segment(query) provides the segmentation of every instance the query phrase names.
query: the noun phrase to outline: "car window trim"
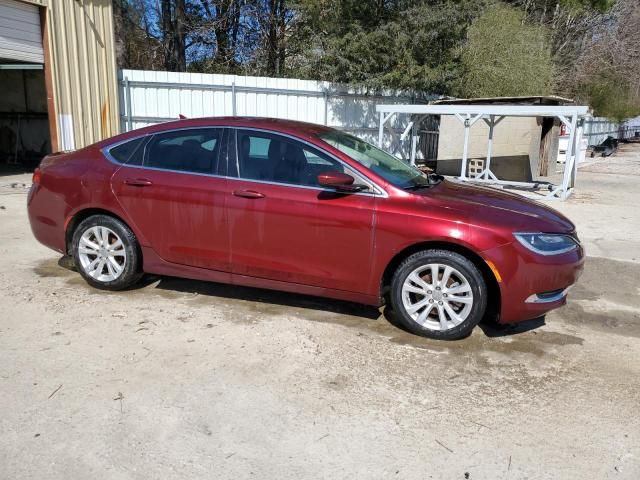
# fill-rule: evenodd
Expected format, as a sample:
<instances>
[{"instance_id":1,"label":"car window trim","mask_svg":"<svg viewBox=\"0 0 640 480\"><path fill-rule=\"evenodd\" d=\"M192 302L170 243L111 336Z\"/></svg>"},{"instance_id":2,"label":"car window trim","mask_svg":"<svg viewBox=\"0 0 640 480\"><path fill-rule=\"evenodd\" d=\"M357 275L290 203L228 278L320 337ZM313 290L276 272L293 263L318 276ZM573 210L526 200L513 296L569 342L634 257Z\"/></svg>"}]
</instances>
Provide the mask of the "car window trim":
<instances>
[{"instance_id":1,"label":"car window trim","mask_svg":"<svg viewBox=\"0 0 640 480\"><path fill-rule=\"evenodd\" d=\"M299 188L303 188L333 192L333 189L317 186L301 185L289 183L261 180L240 177L238 139L238 131L241 130L260 132L284 137L301 143L315 150L319 151L344 166L357 179L359 179L370 186L371 191L367 191L350 193L352 195L364 195L388 198L387 192L375 182L359 172L339 158L317 146L312 143L298 137L277 131L263 128L232 126L231 129L236 131L234 136L235 146L236 170L239 176L228 176L227 178L245 181Z\"/></svg>"},{"instance_id":2,"label":"car window trim","mask_svg":"<svg viewBox=\"0 0 640 480\"><path fill-rule=\"evenodd\" d=\"M117 165L122 166L127 165L127 163L133 156L133 153L126 162L121 162L116 159L110 152L110 150L126 143L144 138L143 143L146 149L146 143L153 134L147 133L140 135L131 137L124 140L118 141L101 148L100 151L108 160Z\"/></svg>"},{"instance_id":3,"label":"car window trim","mask_svg":"<svg viewBox=\"0 0 640 480\"><path fill-rule=\"evenodd\" d=\"M185 170L179 170L148 166L144 164L147 157L147 146L149 142L155 135L179 131L196 130L200 130L210 128L223 130L220 141L223 142L225 139L224 135L231 127L223 126L200 126L196 127L183 127L156 132L146 133L135 136L116 142L110 144L100 149L101 153L111 162L120 167L136 168L143 169L202 176L208 176L226 178L225 176L217 173L213 173L213 170L220 172L219 157L215 169L212 169L212 173L193 172ZM143 161L143 165L131 165L127 163L118 162L111 154L109 150L125 143L147 137L144 144ZM216 156L220 157L220 151L218 151Z\"/></svg>"},{"instance_id":4,"label":"car window trim","mask_svg":"<svg viewBox=\"0 0 640 480\"><path fill-rule=\"evenodd\" d=\"M372 191L346 193L350 195L361 195L388 198L388 193L379 185L334 155L307 141L298 137L274 130L263 128L232 126L212 126L184 127L166 130L159 132L146 133L107 145L100 150L109 161L120 167L135 168L140 169L209 177L240 181L253 182L295 188L300 188L331 192L336 192L332 189L318 186L309 186L286 183L243 178L229 175L229 163L233 160L229 157L230 149L229 143L233 143L237 171L239 172L239 163L237 143L237 130L247 130L279 135L302 143L316 150L320 150L329 157L337 161L354 174L354 176L373 186ZM200 129L205 128L219 128L227 131L228 135L226 139L227 145L227 151L224 174L220 174L220 159L217 166L217 173L204 173L170 169L140 165L131 165L119 162L109 153L110 149L132 140L144 137L149 137L144 145L146 158L146 148L149 141L156 134L178 131Z\"/></svg>"},{"instance_id":5,"label":"car window trim","mask_svg":"<svg viewBox=\"0 0 640 480\"><path fill-rule=\"evenodd\" d=\"M214 171L219 171L220 151L224 140L225 128L224 126L201 126L199 127L187 127L167 130L159 132L154 132L146 143L143 158L142 166L146 168L163 171L180 172L191 174L214 175ZM149 151L147 148L154 139L154 137L161 135L183 131L196 130L204 130L207 129L214 129L221 130L218 148L214 148L215 158L213 158L213 163L215 167L210 169L210 173L196 172L185 170L169 169L161 167L155 167L147 165L146 164L149 158Z\"/></svg>"}]
</instances>

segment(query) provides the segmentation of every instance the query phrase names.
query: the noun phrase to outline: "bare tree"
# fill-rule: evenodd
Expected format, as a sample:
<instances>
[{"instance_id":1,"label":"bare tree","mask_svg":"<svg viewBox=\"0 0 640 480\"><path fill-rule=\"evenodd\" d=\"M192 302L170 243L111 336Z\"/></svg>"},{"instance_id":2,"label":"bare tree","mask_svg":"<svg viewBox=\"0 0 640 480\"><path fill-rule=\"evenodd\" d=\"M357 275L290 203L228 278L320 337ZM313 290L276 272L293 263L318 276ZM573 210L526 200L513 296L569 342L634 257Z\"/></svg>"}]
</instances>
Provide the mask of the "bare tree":
<instances>
[{"instance_id":1,"label":"bare tree","mask_svg":"<svg viewBox=\"0 0 640 480\"><path fill-rule=\"evenodd\" d=\"M151 32L151 22L148 17L145 0L114 0L113 4L114 10L114 21L116 56L118 66L122 68L146 69L153 70L163 68L164 62L161 43Z\"/></svg>"},{"instance_id":2,"label":"bare tree","mask_svg":"<svg viewBox=\"0 0 640 480\"><path fill-rule=\"evenodd\" d=\"M186 17L185 0L161 0L161 38L164 50L164 64L166 69L170 71L186 71L186 40L187 34Z\"/></svg>"}]
</instances>

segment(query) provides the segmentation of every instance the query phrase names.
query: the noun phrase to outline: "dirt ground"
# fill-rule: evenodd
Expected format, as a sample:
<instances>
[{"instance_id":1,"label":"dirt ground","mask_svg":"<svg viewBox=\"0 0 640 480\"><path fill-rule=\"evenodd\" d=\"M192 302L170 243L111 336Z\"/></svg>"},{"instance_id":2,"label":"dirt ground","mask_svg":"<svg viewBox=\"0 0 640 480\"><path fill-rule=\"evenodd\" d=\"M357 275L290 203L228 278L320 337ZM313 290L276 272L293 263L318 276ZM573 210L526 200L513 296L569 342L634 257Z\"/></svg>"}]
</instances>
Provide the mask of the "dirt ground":
<instances>
[{"instance_id":1,"label":"dirt ground","mask_svg":"<svg viewBox=\"0 0 640 480\"><path fill-rule=\"evenodd\" d=\"M616 157L585 165L579 172L577 193L569 201L553 203L576 222L589 255L584 276L572 291L568 305L543 319L504 330L477 328L469 339L449 344L415 337L396 329L378 310L341 302L171 278L147 278L137 290L114 294L97 291L87 286L59 255L38 244L31 235L26 215L27 174L0 176L0 479L194 479L198 478L535 479L636 479L640 477L640 191L640 147L625 145Z\"/></svg>"}]
</instances>

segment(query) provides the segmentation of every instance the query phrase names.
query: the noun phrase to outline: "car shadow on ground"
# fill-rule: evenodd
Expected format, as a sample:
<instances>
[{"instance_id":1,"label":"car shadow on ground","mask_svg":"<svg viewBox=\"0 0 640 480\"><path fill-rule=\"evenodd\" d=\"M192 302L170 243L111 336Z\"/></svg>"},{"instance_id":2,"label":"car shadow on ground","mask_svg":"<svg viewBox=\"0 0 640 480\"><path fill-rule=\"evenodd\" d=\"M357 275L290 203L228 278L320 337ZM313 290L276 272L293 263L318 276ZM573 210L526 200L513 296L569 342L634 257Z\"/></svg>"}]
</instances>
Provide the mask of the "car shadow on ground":
<instances>
[{"instance_id":1,"label":"car shadow on ground","mask_svg":"<svg viewBox=\"0 0 640 480\"><path fill-rule=\"evenodd\" d=\"M497 324L493 322L481 322L479 326L487 337L502 337L516 335L528 332L537 329L546 325L545 315L537 318L513 324Z\"/></svg>"},{"instance_id":2,"label":"car shadow on ground","mask_svg":"<svg viewBox=\"0 0 640 480\"><path fill-rule=\"evenodd\" d=\"M261 303L293 308L300 308L325 311L345 315L357 316L373 320L380 318L379 308L350 302L278 291L209 282L172 277L145 275L141 282L139 287L148 286L156 282L155 289L167 291L195 294L207 296Z\"/></svg>"},{"instance_id":3,"label":"car shadow on ground","mask_svg":"<svg viewBox=\"0 0 640 480\"><path fill-rule=\"evenodd\" d=\"M393 309L388 306L380 308L344 301L285 292L248 287L230 285L172 277L161 277L153 275L145 275L138 288L156 283L154 288L169 292L178 292L245 301L294 309L300 308L349 316L376 321L384 319L393 326L409 333L399 321ZM517 335L545 326L545 318L541 317L521 323L504 325L495 323L493 319L486 319L481 322L479 327L486 336L491 338Z\"/></svg>"},{"instance_id":4,"label":"car shadow on ground","mask_svg":"<svg viewBox=\"0 0 640 480\"><path fill-rule=\"evenodd\" d=\"M125 291L142 293L146 290L162 292L163 296L185 294L242 301L261 305L263 309L269 313L274 313L271 307L281 307L293 309L305 309L322 313L328 312L347 317L356 317L365 321L364 325L372 326L384 318L392 326L409 333L397 319L397 315L389 305L381 308L350 302L287 292L232 285L174 277L145 274L138 282ZM498 324L493 317L483 319L479 326L485 336L493 338L517 335L545 326L545 318L541 317L521 323L504 325ZM72 259L67 256L59 258L57 264L64 269L77 272Z\"/></svg>"}]
</instances>

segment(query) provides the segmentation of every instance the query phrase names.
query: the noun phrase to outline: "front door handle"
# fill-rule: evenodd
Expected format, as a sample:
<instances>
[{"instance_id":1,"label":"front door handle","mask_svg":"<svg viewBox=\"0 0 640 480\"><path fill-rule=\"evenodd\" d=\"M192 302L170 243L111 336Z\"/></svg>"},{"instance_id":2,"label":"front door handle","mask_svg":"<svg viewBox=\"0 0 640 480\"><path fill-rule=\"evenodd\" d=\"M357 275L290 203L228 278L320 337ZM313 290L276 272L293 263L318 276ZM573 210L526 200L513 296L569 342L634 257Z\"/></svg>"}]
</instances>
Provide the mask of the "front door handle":
<instances>
[{"instance_id":1,"label":"front door handle","mask_svg":"<svg viewBox=\"0 0 640 480\"><path fill-rule=\"evenodd\" d=\"M128 185L134 186L138 186L142 187L146 186L150 186L153 184L150 180L142 178L127 178L129 179L125 179L124 183Z\"/></svg>"},{"instance_id":2,"label":"front door handle","mask_svg":"<svg viewBox=\"0 0 640 480\"><path fill-rule=\"evenodd\" d=\"M235 190L232 195L245 198L256 199L264 198L266 196L265 195L259 192L251 190Z\"/></svg>"}]
</instances>

